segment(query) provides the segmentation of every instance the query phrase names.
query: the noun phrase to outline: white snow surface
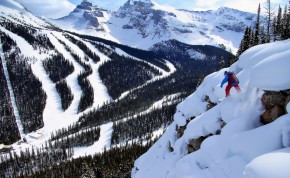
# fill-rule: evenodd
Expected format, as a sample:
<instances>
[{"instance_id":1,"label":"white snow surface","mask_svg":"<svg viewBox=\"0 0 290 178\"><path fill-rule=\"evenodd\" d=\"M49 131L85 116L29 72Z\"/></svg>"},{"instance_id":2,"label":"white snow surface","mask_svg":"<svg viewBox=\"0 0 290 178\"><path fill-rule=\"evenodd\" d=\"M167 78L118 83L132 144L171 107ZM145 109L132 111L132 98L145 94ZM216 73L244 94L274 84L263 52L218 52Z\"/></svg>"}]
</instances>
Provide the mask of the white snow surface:
<instances>
[{"instance_id":1,"label":"white snow surface","mask_svg":"<svg viewBox=\"0 0 290 178\"><path fill-rule=\"evenodd\" d=\"M236 63L229 67L208 75L196 91L177 106L177 110L174 116L174 121L159 140L143 155L135 161L131 176L135 178L223 178L290 178L290 172L289 167L290 161L290 115L286 114L271 123L263 126L259 121L260 114L264 111L264 107L261 102L261 97L265 90L276 91L284 90L290 88L290 83L289 79L290 73L290 40L286 40L277 42L256 46L244 52ZM226 69L235 72L240 80L241 93L237 93L235 89L231 89L231 96L224 98L225 94L224 88L220 88L220 84L223 78L223 74ZM190 140L199 138L202 136L209 136L202 143L200 149L189 154L188 155L187 146ZM177 137L175 129L176 125L181 126L185 125L188 119L190 121L181 139ZM219 104L207 111L207 103L204 99L205 95L209 96L210 100ZM173 152L169 152L169 143L174 150ZM288 102L287 108L288 114L290 110L290 105ZM221 126L223 122L227 124L223 127ZM219 130L220 134L216 134Z\"/></svg>"},{"instance_id":2,"label":"white snow surface","mask_svg":"<svg viewBox=\"0 0 290 178\"><path fill-rule=\"evenodd\" d=\"M36 27L47 27L51 25L46 22L46 21L35 16L26 10L21 4L16 1L12 0L1 0L0 3L0 12L2 13L1 16L4 14L5 14L5 18L17 24L18 23L26 23ZM17 19L21 19L21 22L17 20Z\"/></svg>"}]
</instances>

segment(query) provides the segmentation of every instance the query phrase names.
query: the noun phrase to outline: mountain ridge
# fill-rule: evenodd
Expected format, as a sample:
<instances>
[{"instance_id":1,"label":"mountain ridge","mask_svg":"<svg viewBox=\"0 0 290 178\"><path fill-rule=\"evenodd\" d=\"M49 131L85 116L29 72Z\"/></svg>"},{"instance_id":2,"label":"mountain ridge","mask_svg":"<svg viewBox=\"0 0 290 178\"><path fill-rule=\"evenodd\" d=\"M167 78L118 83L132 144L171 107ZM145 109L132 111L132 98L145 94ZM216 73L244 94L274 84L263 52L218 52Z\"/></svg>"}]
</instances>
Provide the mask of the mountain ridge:
<instances>
[{"instance_id":1,"label":"mountain ridge","mask_svg":"<svg viewBox=\"0 0 290 178\"><path fill-rule=\"evenodd\" d=\"M73 13L65 18L76 21L76 23L71 23L63 19L53 20L52 22L70 31L77 31L84 34L89 34L100 37L131 46L134 46L146 50L151 47L156 43L166 40L175 39L187 44L210 44L216 46L223 44L228 48L235 52L243 35L243 33L247 26L251 26L256 19L254 14L237 10L232 8L222 7L216 10L200 11L193 11L176 9L172 7L162 6L153 1L126 1L117 11L109 11L101 10L104 16L103 17L93 16L99 22L97 26L86 26L80 27L77 22L77 17L73 18ZM86 23L90 22L89 18L84 18ZM95 6L90 4L91 8ZM93 15L93 11L89 13ZM81 13L80 16L85 17Z\"/></svg>"}]
</instances>

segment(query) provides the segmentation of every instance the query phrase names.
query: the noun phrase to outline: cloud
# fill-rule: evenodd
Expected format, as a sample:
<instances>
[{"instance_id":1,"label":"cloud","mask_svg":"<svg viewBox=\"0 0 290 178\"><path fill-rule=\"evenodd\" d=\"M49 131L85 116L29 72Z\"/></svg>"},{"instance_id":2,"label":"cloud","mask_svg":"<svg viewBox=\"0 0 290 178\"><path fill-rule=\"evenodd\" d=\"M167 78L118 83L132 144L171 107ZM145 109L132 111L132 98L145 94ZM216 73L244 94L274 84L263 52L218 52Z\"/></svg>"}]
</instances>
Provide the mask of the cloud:
<instances>
[{"instance_id":1,"label":"cloud","mask_svg":"<svg viewBox=\"0 0 290 178\"><path fill-rule=\"evenodd\" d=\"M237 9L244 11L255 13L257 12L258 4L261 4L262 11L266 0L243 0L239 2L231 0L152 0L157 3L163 5L168 5L179 9L198 10L214 10L224 6ZM69 14L73 10L77 4L81 4L82 0L16 0L21 3L29 10L35 14L39 16L43 16L51 18L57 18L62 17ZM97 5L103 8L110 10L115 10L124 4L127 0L89 0L93 5ZM288 0L271 0L272 8L276 10L279 3L283 7L288 4Z\"/></svg>"},{"instance_id":2,"label":"cloud","mask_svg":"<svg viewBox=\"0 0 290 178\"><path fill-rule=\"evenodd\" d=\"M194 5L196 9L211 10L216 9L222 6L224 6L223 3L224 5L224 1L218 0L210 0L206 1L202 0L196 0L195 2L194 0Z\"/></svg>"},{"instance_id":3,"label":"cloud","mask_svg":"<svg viewBox=\"0 0 290 178\"><path fill-rule=\"evenodd\" d=\"M262 9L264 2L265 4L266 0L254 0L256 1L250 0L243 0L242 2L237 4L236 2L230 1L226 2L225 5L229 7L235 8L240 10L245 11L256 13L257 12L259 3L260 3Z\"/></svg>"},{"instance_id":4,"label":"cloud","mask_svg":"<svg viewBox=\"0 0 290 178\"><path fill-rule=\"evenodd\" d=\"M16 0L20 3L30 11L34 14L40 16L44 16L50 18L57 18L65 16L69 14L75 7L76 6L67 0L23 0Z\"/></svg>"},{"instance_id":5,"label":"cloud","mask_svg":"<svg viewBox=\"0 0 290 178\"><path fill-rule=\"evenodd\" d=\"M228 7L236 9L243 11L249 12L256 13L258 8L259 2L261 6L262 9L267 0L246 0L240 1L238 4L236 1L230 0L210 0L206 1L202 0L196 0L192 2L194 2L196 9L201 9L206 10L213 9L217 9L220 7ZM289 0L272 0L271 2L273 10L274 9L276 9L279 3L280 4L287 4L287 2L285 2Z\"/></svg>"},{"instance_id":6,"label":"cloud","mask_svg":"<svg viewBox=\"0 0 290 178\"><path fill-rule=\"evenodd\" d=\"M259 3L261 4L261 8L263 8L265 3L268 0L243 0L238 3L236 2L238 1L228 0L153 0L160 4L166 4L177 8L181 8L191 10L213 10L217 9L221 7L228 7L248 12L256 13L258 8ZM273 9L277 9L277 8L279 4L283 7L283 6L288 4L288 0L271 0L271 4Z\"/></svg>"}]
</instances>

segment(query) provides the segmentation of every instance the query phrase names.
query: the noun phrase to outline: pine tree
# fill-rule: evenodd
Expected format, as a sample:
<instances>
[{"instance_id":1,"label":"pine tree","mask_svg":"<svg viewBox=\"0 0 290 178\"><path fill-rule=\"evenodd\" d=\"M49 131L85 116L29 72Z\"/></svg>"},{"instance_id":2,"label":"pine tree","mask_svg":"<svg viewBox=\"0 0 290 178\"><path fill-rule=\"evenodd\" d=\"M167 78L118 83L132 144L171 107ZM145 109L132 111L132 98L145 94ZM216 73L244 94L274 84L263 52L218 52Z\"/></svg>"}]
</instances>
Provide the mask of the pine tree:
<instances>
[{"instance_id":1,"label":"pine tree","mask_svg":"<svg viewBox=\"0 0 290 178\"><path fill-rule=\"evenodd\" d=\"M233 54L231 48L229 52L231 52L229 53L233 55L229 55L227 63L227 67L229 67L234 63L235 63L237 59Z\"/></svg>"},{"instance_id":2,"label":"pine tree","mask_svg":"<svg viewBox=\"0 0 290 178\"><path fill-rule=\"evenodd\" d=\"M204 74L201 74L196 85L196 90L198 88L201 83L202 83L204 78Z\"/></svg>"},{"instance_id":3,"label":"pine tree","mask_svg":"<svg viewBox=\"0 0 290 178\"><path fill-rule=\"evenodd\" d=\"M251 42L252 38L251 40L252 29L249 27L247 27L244 34L243 38L240 44L239 49L237 53L237 57L241 54L246 50L250 48L251 46Z\"/></svg>"},{"instance_id":4,"label":"pine tree","mask_svg":"<svg viewBox=\"0 0 290 178\"><path fill-rule=\"evenodd\" d=\"M287 32L288 34L287 29L287 23L288 19L287 10L287 6L285 6L284 11L282 16L281 25L281 38L282 40L287 39Z\"/></svg>"},{"instance_id":5,"label":"pine tree","mask_svg":"<svg viewBox=\"0 0 290 178\"><path fill-rule=\"evenodd\" d=\"M254 40L253 44L255 45L258 45L260 42L259 38L260 30L260 12L261 14L260 2L259 4L257 14L257 19L255 29L255 34L254 38L253 42Z\"/></svg>"},{"instance_id":6,"label":"pine tree","mask_svg":"<svg viewBox=\"0 0 290 178\"><path fill-rule=\"evenodd\" d=\"M287 21L286 25L287 24L286 26L288 28L286 29L287 33L287 37L289 40L290 36L290 0L289 0L288 10Z\"/></svg>"},{"instance_id":7,"label":"pine tree","mask_svg":"<svg viewBox=\"0 0 290 178\"><path fill-rule=\"evenodd\" d=\"M272 22L272 28L273 40L275 41L279 38L278 35L280 34L278 34L277 19L275 16Z\"/></svg>"},{"instance_id":8,"label":"pine tree","mask_svg":"<svg viewBox=\"0 0 290 178\"><path fill-rule=\"evenodd\" d=\"M282 15L282 9L279 5L278 12L278 14L276 20L276 24L273 24L273 29L276 29L274 30L276 33L279 41L280 38L281 39L283 31Z\"/></svg>"},{"instance_id":9,"label":"pine tree","mask_svg":"<svg viewBox=\"0 0 290 178\"><path fill-rule=\"evenodd\" d=\"M266 40L265 38L266 42L270 42L271 38L270 30L272 23L271 24L272 20L272 19L274 15L274 11L272 9L270 0L267 0L264 7L266 16Z\"/></svg>"},{"instance_id":10,"label":"pine tree","mask_svg":"<svg viewBox=\"0 0 290 178\"><path fill-rule=\"evenodd\" d=\"M225 67L225 63L224 56L221 56L221 59L219 63L220 67L220 69L224 68Z\"/></svg>"}]
</instances>

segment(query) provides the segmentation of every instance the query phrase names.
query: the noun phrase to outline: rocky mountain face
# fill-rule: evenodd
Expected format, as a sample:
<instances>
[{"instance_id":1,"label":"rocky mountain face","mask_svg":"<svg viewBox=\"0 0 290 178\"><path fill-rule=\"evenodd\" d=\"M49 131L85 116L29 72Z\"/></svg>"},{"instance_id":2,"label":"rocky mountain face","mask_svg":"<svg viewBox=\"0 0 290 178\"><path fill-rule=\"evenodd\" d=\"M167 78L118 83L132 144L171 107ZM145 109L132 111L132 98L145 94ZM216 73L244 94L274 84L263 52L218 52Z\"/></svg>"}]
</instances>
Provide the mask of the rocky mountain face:
<instances>
[{"instance_id":1,"label":"rocky mountain face","mask_svg":"<svg viewBox=\"0 0 290 178\"><path fill-rule=\"evenodd\" d=\"M135 29L139 31L142 38L147 38L145 37L151 36L159 38L167 34L167 36L170 32L168 28L169 26L169 22L163 17L173 15L175 14L167 12L161 10L157 10L153 9L154 5L150 0L143 1L129 0L114 14L116 18L124 19L128 19L130 21L126 24L122 25L122 29ZM151 26L152 28L149 27Z\"/></svg>"},{"instance_id":2,"label":"rocky mountain face","mask_svg":"<svg viewBox=\"0 0 290 178\"><path fill-rule=\"evenodd\" d=\"M89 34L118 42L119 43L137 47L143 49L148 49L156 43L173 39L177 40L183 43L194 45L211 45L218 46L222 44L233 51L237 49L244 33L245 28L254 24L256 18L255 14L244 12L226 7L222 7L216 10L202 11L193 11L178 9L160 5L153 1L149 0L128 0L116 11L108 11L93 5L89 1L84 0L76 9L67 16L53 22L66 29L80 33Z\"/></svg>"},{"instance_id":3,"label":"rocky mountain face","mask_svg":"<svg viewBox=\"0 0 290 178\"><path fill-rule=\"evenodd\" d=\"M192 11L172 9L167 9L155 3L150 0L143 1L133 0L128 0L115 14L115 16L122 19L126 18L129 19L129 23L121 27L124 29L138 29L143 37L146 37L153 33L153 36L160 37L166 35L169 31L173 34L191 34L195 32L193 31L199 30L201 35L205 35L208 31L212 30L214 32L222 32L227 30L239 33L243 33L247 25L250 25L255 19L255 15L248 13L225 7L220 8L214 11Z\"/></svg>"},{"instance_id":4,"label":"rocky mountain face","mask_svg":"<svg viewBox=\"0 0 290 178\"><path fill-rule=\"evenodd\" d=\"M103 9L95 5L95 6L90 2L86 0L84 0L80 3L82 4L77 5L75 9L67 16L64 17L57 20L57 24L66 23L64 24L68 23L72 24L74 28L78 29L81 28L92 29L92 28L98 31L102 31L104 30L102 26L100 24L99 18L103 18L104 17L104 13L106 13L106 10Z\"/></svg>"}]
</instances>

